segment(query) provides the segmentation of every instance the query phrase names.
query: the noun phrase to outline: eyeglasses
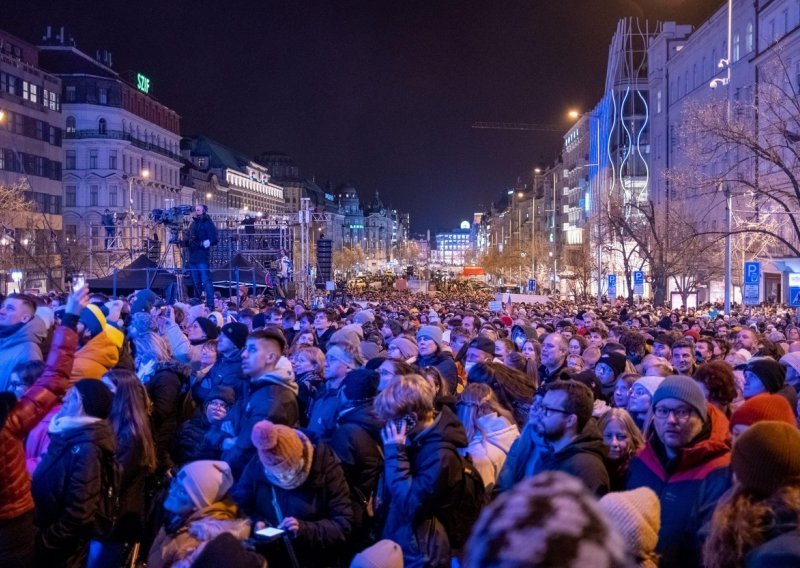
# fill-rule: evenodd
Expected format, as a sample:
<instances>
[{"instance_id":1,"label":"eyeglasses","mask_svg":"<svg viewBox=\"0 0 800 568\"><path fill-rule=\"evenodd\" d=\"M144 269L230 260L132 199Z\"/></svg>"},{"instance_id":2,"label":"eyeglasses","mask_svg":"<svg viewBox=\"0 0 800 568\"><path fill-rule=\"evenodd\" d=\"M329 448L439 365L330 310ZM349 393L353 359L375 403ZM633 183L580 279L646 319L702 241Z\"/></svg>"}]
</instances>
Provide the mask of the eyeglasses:
<instances>
[{"instance_id":1,"label":"eyeglasses","mask_svg":"<svg viewBox=\"0 0 800 568\"><path fill-rule=\"evenodd\" d=\"M670 414L673 414L678 421L686 421L692 414L692 409L688 408L670 408L662 406L658 406L653 409L655 417L661 419L667 419Z\"/></svg>"},{"instance_id":2,"label":"eyeglasses","mask_svg":"<svg viewBox=\"0 0 800 568\"><path fill-rule=\"evenodd\" d=\"M227 409L227 403L221 401L215 400L214 401L210 401L207 405L209 407L222 408Z\"/></svg>"},{"instance_id":3,"label":"eyeglasses","mask_svg":"<svg viewBox=\"0 0 800 568\"><path fill-rule=\"evenodd\" d=\"M560 413L566 415L572 414L571 413L563 409L554 408L543 405L541 405L540 408L541 411L545 417L550 417L552 413Z\"/></svg>"}]
</instances>

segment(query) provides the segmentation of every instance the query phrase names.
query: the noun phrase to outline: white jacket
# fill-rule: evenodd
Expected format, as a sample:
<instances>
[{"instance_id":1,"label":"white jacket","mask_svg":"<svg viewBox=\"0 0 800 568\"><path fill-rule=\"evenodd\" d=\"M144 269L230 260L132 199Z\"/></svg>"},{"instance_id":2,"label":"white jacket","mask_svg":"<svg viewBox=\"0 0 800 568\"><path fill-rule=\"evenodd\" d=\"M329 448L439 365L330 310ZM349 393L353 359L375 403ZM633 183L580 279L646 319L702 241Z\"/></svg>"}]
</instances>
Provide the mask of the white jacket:
<instances>
[{"instance_id":1,"label":"white jacket","mask_svg":"<svg viewBox=\"0 0 800 568\"><path fill-rule=\"evenodd\" d=\"M478 427L468 443L468 447L461 452L470 455L483 480L487 493L490 494L502 468L512 445L520 435L518 427L494 412L477 418L477 425L488 435L485 441Z\"/></svg>"}]
</instances>

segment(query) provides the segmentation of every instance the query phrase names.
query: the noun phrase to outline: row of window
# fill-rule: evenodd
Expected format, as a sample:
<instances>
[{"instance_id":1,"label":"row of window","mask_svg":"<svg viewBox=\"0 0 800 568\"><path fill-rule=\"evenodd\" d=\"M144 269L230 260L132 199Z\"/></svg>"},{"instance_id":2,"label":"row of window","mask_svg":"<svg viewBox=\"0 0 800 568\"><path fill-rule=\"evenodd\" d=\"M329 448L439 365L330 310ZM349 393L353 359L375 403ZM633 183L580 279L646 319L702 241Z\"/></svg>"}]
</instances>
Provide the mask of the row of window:
<instances>
[{"instance_id":1,"label":"row of window","mask_svg":"<svg viewBox=\"0 0 800 568\"><path fill-rule=\"evenodd\" d=\"M20 98L28 102L40 105L47 109L59 112L61 110L60 99L60 95L41 86L6 72L0 72L0 93L6 94Z\"/></svg>"},{"instance_id":2,"label":"row of window","mask_svg":"<svg viewBox=\"0 0 800 568\"><path fill-rule=\"evenodd\" d=\"M4 126L6 130L14 134L36 139L46 142L54 146L61 146L62 140L62 132L61 128L51 125L45 121L40 120L15 112L7 112L5 120L0 125L0 129Z\"/></svg>"},{"instance_id":3,"label":"row of window","mask_svg":"<svg viewBox=\"0 0 800 568\"><path fill-rule=\"evenodd\" d=\"M45 157L21 152L15 152L10 149L0 149L0 170L47 178L58 181L62 179L62 173L61 162L55 161Z\"/></svg>"},{"instance_id":4,"label":"row of window","mask_svg":"<svg viewBox=\"0 0 800 568\"><path fill-rule=\"evenodd\" d=\"M162 164L155 164L145 161L141 158L123 154L122 168L125 173L140 176L145 169L149 172L149 179L155 181L177 186L179 181L179 173L177 169L167 167ZM102 169L117 170L119 166L117 150L110 150L106 153L104 162L100 158L100 153L98 149L89 149L86 158L86 168L91 170ZM77 150L66 150L64 168L69 171L78 169Z\"/></svg>"},{"instance_id":5,"label":"row of window","mask_svg":"<svg viewBox=\"0 0 800 568\"><path fill-rule=\"evenodd\" d=\"M35 203L36 207L39 212L56 215L60 215L62 212L62 197L59 195L54 195L38 192L25 192L26 199Z\"/></svg>"}]
</instances>

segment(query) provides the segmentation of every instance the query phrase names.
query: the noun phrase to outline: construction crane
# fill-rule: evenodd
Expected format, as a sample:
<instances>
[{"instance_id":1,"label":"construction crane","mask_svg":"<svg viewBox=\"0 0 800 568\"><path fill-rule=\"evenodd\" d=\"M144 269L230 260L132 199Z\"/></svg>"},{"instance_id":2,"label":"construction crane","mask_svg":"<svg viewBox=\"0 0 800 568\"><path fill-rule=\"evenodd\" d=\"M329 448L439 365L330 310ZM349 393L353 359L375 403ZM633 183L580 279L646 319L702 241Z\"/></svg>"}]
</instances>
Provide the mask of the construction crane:
<instances>
[{"instance_id":1,"label":"construction crane","mask_svg":"<svg viewBox=\"0 0 800 568\"><path fill-rule=\"evenodd\" d=\"M513 130L530 131L555 132L563 133L566 130L564 126L549 124L538 124L511 122L475 122L471 125L473 129Z\"/></svg>"}]
</instances>

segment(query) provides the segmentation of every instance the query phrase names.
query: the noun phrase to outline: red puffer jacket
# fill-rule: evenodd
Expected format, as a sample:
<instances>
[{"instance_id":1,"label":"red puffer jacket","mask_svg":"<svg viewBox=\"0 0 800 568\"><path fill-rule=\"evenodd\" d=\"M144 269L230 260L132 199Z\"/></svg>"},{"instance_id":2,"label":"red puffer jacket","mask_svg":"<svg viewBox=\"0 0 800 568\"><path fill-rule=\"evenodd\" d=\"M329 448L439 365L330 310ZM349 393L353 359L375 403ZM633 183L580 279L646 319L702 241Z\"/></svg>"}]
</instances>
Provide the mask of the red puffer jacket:
<instances>
[{"instance_id":1,"label":"red puffer jacket","mask_svg":"<svg viewBox=\"0 0 800 568\"><path fill-rule=\"evenodd\" d=\"M23 396L10 412L6 422L0 432L0 513L0 521L15 518L33 509L34 505L31 493L31 479L26 468L24 445L25 437L63 397L68 388L70 373L78 340L76 331L65 326L60 326L55 332L44 373Z\"/></svg>"}]
</instances>

